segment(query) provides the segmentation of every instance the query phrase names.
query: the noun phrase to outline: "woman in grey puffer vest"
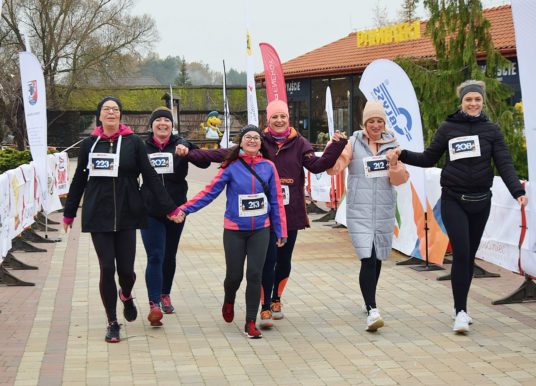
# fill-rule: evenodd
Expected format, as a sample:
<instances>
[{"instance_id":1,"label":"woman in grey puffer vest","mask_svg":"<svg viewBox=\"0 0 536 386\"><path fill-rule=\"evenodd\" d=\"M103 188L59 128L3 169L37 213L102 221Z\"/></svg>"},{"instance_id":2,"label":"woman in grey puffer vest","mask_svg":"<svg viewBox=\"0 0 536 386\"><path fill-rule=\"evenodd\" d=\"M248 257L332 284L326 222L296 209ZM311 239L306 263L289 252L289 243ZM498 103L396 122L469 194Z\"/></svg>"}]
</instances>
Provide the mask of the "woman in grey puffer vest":
<instances>
[{"instance_id":1,"label":"woman in grey puffer vest","mask_svg":"<svg viewBox=\"0 0 536 386\"><path fill-rule=\"evenodd\" d=\"M395 149L398 145L394 134L385 129L386 116L382 103L378 101L368 101L363 112L363 130L354 132L342 154L334 167L327 174L337 174L348 166L348 176L346 206L347 226L356 252L361 261L359 280L362 293L367 310L367 331L374 331L383 326L384 322L376 306L375 294L381 268L381 262L390 256L395 218L396 196L394 186L407 182L409 175L404 165L393 158L389 164L386 158L386 152L390 149Z\"/></svg>"}]
</instances>

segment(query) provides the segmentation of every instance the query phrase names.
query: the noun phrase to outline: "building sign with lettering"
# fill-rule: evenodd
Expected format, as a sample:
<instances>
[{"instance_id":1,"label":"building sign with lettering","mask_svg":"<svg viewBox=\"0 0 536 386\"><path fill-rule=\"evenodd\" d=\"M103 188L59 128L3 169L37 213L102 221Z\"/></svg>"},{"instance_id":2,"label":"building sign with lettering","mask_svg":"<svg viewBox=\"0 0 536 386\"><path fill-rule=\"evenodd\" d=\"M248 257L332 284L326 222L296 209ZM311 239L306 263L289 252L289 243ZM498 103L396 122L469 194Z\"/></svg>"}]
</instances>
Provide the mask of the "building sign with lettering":
<instances>
[{"instance_id":1,"label":"building sign with lettering","mask_svg":"<svg viewBox=\"0 0 536 386\"><path fill-rule=\"evenodd\" d=\"M398 43L404 41L418 39L421 37L420 30L420 21L419 20L409 23L403 23L390 26L381 27L376 29L361 31L357 32L357 47L363 47L393 43Z\"/></svg>"},{"instance_id":2,"label":"building sign with lettering","mask_svg":"<svg viewBox=\"0 0 536 386\"><path fill-rule=\"evenodd\" d=\"M309 96L310 83L309 79L301 79L299 80L290 80L286 82L286 89L289 100L298 101L304 101L308 100Z\"/></svg>"},{"instance_id":3,"label":"building sign with lettering","mask_svg":"<svg viewBox=\"0 0 536 386\"><path fill-rule=\"evenodd\" d=\"M512 105L516 103L521 101L521 94L520 81L519 77L517 59L516 58L512 59L509 59L511 63L501 68L497 69L496 78L502 83L507 85L511 87L513 94L510 101ZM480 67L484 72L486 69L486 62L479 62Z\"/></svg>"}]
</instances>

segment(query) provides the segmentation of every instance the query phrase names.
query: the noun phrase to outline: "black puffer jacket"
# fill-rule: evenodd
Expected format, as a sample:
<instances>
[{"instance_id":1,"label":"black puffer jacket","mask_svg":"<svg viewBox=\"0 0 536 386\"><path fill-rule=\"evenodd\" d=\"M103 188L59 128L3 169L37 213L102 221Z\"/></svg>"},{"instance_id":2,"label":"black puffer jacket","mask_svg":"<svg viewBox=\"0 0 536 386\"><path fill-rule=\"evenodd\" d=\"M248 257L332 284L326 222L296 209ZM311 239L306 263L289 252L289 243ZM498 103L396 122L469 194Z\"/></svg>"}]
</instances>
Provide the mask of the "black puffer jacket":
<instances>
[{"instance_id":1,"label":"black puffer jacket","mask_svg":"<svg viewBox=\"0 0 536 386\"><path fill-rule=\"evenodd\" d=\"M170 139L163 149L158 148L151 135L145 142L146 149L148 154L159 153L165 152L173 154L173 162L174 172L167 174L160 174L159 178L165 187L167 191L178 207L187 201L188 184L186 178L188 171L188 160L184 157L180 157L175 154L175 149L177 145L181 144L191 149L197 149L198 147L183 138L176 135L171 135ZM159 204L151 190L145 183L142 187L142 194L144 202L149 214L154 217L164 217L167 213L162 211L163 208ZM202 168L207 168L211 165L209 161L190 161L196 166Z\"/></svg>"},{"instance_id":2,"label":"black puffer jacket","mask_svg":"<svg viewBox=\"0 0 536 386\"><path fill-rule=\"evenodd\" d=\"M144 206L137 177L141 174L145 184L152 190L162 208L165 213L171 212L178 207L168 195L157 174L150 164L143 141L135 134L123 135L120 152L118 177L92 177L88 179L89 172L87 166L89 153L97 137L93 136L89 137L82 142L76 171L72 181L64 211L64 217L76 218L77 209L83 194L84 200L82 214L82 232L107 232L146 227L147 221L147 213ZM106 153L111 152L115 153L117 148L117 140L112 141L100 139L95 147L94 152Z\"/></svg>"},{"instance_id":3,"label":"black puffer jacket","mask_svg":"<svg viewBox=\"0 0 536 386\"><path fill-rule=\"evenodd\" d=\"M443 154L447 151L446 164L442 170L440 182L441 186L459 193L475 193L486 192L491 188L494 176L491 161L493 161L512 196L516 198L525 194L513 165L512 159L499 127L488 120L484 113L477 117L472 117L460 111L451 115L441 124L428 148L423 153L419 153L402 150L399 159L406 164L423 167L433 167ZM481 157L467 158L451 161L448 156L448 142L455 137L478 135L481 153Z\"/></svg>"}]
</instances>

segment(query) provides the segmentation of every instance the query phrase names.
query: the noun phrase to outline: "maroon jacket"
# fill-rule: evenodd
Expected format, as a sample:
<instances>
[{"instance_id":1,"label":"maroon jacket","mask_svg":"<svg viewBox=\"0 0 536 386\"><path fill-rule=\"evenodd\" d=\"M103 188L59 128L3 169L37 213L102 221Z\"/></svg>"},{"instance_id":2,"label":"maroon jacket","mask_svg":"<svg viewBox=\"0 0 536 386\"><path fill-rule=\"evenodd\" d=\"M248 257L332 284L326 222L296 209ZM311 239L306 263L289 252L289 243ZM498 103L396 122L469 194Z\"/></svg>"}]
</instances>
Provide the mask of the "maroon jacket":
<instances>
[{"instance_id":1,"label":"maroon jacket","mask_svg":"<svg viewBox=\"0 0 536 386\"><path fill-rule=\"evenodd\" d=\"M285 142L280 147L270 134L266 128L263 133L263 141L269 155L269 159L275 163L280 179L281 185L288 185L290 198L289 203L285 208L288 230L299 230L310 226L306 211L304 191L305 178L304 167L314 174L325 171L333 166L347 143L347 139L342 139L328 146L321 157L315 156L311 144L292 127L291 133ZM230 149L205 150L191 149L186 157L193 162L209 161L222 163Z\"/></svg>"}]
</instances>

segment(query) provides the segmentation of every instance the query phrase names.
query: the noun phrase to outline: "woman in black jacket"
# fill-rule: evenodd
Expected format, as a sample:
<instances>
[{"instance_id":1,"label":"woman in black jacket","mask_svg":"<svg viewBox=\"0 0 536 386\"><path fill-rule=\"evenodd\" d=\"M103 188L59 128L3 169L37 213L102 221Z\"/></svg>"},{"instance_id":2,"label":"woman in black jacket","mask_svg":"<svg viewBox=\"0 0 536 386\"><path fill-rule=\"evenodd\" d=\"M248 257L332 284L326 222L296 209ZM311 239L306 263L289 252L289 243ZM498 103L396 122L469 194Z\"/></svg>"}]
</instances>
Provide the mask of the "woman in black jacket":
<instances>
[{"instance_id":1,"label":"woman in black jacket","mask_svg":"<svg viewBox=\"0 0 536 386\"><path fill-rule=\"evenodd\" d=\"M152 191L144 184L141 189L145 204L149 212L148 226L140 230L147 256L147 265L145 276L150 308L148 318L152 326L162 326L163 312L170 315L175 310L171 303L170 294L176 267L176 255L184 223L176 223L167 219L165 213L159 205ZM153 134L144 142L152 165L157 172L163 184L177 206L184 204L187 200L188 185L186 179L188 172L188 159L176 155L176 147L181 144L193 150L197 147L179 136L172 134L173 118L171 110L165 107L160 107L153 111L148 122ZM210 161L193 162L197 167L206 168L210 167Z\"/></svg>"},{"instance_id":2,"label":"woman in black jacket","mask_svg":"<svg viewBox=\"0 0 536 386\"><path fill-rule=\"evenodd\" d=\"M98 125L90 136L82 142L76 171L72 181L64 211L64 228L66 232L72 225L83 194L84 200L82 211L82 232L90 232L98 258L101 272L99 286L101 296L107 316L108 324L105 340L110 343L120 342L120 327L117 321L116 311L117 297L123 302L125 319L130 322L136 320L137 312L131 292L136 278L134 266L136 239L136 229L146 226L147 217L138 183L138 178L141 172L145 184L151 189L163 211L177 220L178 207L168 194L150 163L142 140L132 132L130 128L120 123L122 107L120 100L113 97L105 97L99 103L97 109L97 121ZM118 294L115 280L116 265L120 287Z\"/></svg>"},{"instance_id":3,"label":"woman in black jacket","mask_svg":"<svg viewBox=\"0 0 536 386\"><path fill-rule=\"evenodd\" d=\"M398 149L387 156L397 153L401 161L407 164L423 167L433 167L443 154L447 151L446 162L441 174L440 183L442 187L441 204L441 214L453 251L453 259L451 275L451 282L455 309L453 330L457 333L467 333L472 320L467 313L467 299L473 275L475 257L491 208L491 189L494 174L491 164L492 160L513 197L523 206L527 204L527 198L514 168L512 160L499 127L490 121L482 110L485 98L485 84L481 81L469 80L458 86L457 93L461 103L461 109L451 115L440 125L430 145L422 154Z\"/></svg>"}]
</instances>

